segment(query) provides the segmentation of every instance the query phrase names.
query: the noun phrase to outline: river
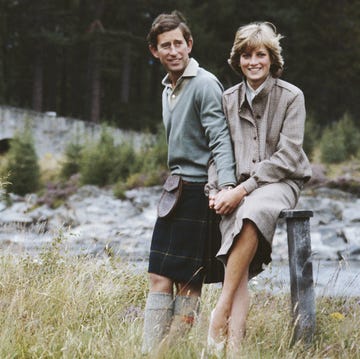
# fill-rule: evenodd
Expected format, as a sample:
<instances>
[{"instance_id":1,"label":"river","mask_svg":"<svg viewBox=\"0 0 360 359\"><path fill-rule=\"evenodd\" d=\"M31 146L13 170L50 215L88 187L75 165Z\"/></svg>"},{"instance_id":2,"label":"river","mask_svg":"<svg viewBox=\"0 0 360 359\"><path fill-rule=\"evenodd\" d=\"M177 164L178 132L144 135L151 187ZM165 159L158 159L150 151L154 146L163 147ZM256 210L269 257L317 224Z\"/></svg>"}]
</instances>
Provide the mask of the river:
<instances>
[{"instance_id":1,"label":"river","mask_svg":"<svg viewBox=\"0 0 360 359\"><path fill-rule=\"evenodd\" d=\"M316 297L327 296L338 296L336 297L347 296L360 297L360 261L343 261L339 262L335 261L313 260L313 274ZM288 263L275 261L259 275L250 282L251 287L255 290L263 287L273 293L286 293L290 291L290 276Z\"/></svg>"},{"instance_id":2,"label":"river","mask_svg":"<svg viewBox=\"0 0 360 359\"><path fill-rule=\"evenodd\" d=\"M153 227L156 219L156 208L161 189L160 187L134 189L126 192L126 199L120 200L114 197L112 190L93 186L82 186L59 207L54 209L44 204L39 206L36 201L36 194L24 197L11 196L11 206L5 201L0 201L0 254L25 255L36 255L52 242L61 232L68 255L87 255L100 258L108 253L110 248L113 254L132 261L142 270L146 267ZM360 199L344 192L323 188L303 194L299 202L299 208L314 209L314 216L311 220L311 240L315 289L317 295L336 296L360 296ZM279 222L273 242L272 265L250 283L255 288L266 288L274 292L290 291L286 230L284 224ZM339 258L345 259L339 263Z\"/></svg>"}]
</instances>

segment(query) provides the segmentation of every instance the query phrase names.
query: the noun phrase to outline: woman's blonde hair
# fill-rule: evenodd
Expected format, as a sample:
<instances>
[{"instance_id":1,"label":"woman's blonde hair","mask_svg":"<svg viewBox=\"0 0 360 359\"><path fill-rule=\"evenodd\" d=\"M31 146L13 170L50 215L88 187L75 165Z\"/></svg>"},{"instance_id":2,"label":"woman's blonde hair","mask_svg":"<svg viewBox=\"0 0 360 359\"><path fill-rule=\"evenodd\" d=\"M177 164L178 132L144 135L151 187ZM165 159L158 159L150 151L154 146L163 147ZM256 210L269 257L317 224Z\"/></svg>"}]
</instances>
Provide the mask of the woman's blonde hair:
<instances>
[{"instance_id":1,"label":"woman's blonde hair","mask_svg":"<svg viewBox=\"0 0 360 359\"><path fill-rule=\"evenodd\" d=\"M282 72L284 64L283 58L281 54L282 49L280 45L280 40L284 37L276 33L276 28L271 22L257 22L242 26L238 29L235 35L235 38L228 62L229 64L237 73L242 74L240 66L240 55L245 52L251 51L261 46L265 46L269 52L271 61L270 73L274 77L279 77Z\"/></svg>"}]
</instances>

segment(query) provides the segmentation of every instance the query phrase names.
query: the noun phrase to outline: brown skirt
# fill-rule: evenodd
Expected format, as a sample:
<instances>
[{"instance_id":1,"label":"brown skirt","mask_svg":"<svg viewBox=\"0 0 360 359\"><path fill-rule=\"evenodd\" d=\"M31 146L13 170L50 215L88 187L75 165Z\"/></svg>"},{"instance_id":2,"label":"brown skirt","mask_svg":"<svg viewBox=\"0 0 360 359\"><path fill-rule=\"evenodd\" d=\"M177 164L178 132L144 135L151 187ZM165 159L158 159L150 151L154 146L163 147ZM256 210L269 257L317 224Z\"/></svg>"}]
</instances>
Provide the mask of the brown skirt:
<instances>
[{"instance_id":1,"label":"brown skirt","mask_svg":"<svg viewBox=\"0 0 360 359\"><path fill-rule=\"evenodd\" d=\"M253 260L250 266L249 273L250 278L260 273L263 269L263 265L271 262L272 243L279 215L282 210L295 207L300 193L300 188L297 192L292 186L284 182L268 184L259 187L245 197L238 207L232 214L222 217L220 228L222 236L222 244L217 256L224 264L226 264L230 250L234 242L241 231L244 219L249 219L255 224L259 232L259 243L257 251Z\"/></svg>"}]
</instances>

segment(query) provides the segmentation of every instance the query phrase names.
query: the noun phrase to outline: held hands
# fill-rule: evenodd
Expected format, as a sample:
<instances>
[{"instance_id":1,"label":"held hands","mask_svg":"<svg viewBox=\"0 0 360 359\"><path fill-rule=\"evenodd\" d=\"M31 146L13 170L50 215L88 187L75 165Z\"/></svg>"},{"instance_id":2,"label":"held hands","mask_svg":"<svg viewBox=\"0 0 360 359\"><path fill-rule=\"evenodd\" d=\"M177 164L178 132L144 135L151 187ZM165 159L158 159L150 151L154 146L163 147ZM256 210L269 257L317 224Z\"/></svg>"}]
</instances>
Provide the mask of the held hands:
<instances>
[{"instance_id":1,"label":"held hands","mask_svg":"<svg viewBox=\"0 0 360 359\"><path fill-rule=\"evenodd\" d=\"M209 207L215 210L216 214L226 215L232 213L233 211L238 205L246 195L247 193L243 187L240 185L236 187L231 189L224 189L216 194L209 194Z\"/></svg>"},{"instance_id":2,"label":"held hands","mask_svg":"<svg viewBox=\"0 0 360 359\"><path fill-rule=\"evenodd\" d=\"M214 209L215 204L215 200L216 196L217 193L210 193L209 196L209 207L210 209Z\"/></svg>"}]
</instances>

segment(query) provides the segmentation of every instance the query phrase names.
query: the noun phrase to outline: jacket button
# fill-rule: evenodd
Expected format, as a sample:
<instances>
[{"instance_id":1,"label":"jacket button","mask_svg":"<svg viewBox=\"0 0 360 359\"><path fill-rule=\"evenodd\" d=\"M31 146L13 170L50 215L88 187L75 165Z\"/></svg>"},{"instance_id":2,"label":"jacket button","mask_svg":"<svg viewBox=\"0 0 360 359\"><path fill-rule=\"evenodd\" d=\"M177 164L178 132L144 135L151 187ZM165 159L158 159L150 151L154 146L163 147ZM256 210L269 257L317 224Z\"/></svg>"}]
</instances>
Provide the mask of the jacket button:
<instances>
[{"instance_id":1,"label":"jacket button","mask_svg":"<svg viewBox=\"0 0 360 359\"><path fill-rule=\"evenodd\" d=\"M258 138L255 136L252 138L255 140Z\"/></svg>"},{"instance_id":2,"label":"jacket button","mask_svg":"<svg viewBox=\"0 0 360 359\"><path fill-rule=\"evenodd\" d=\"M254 163L256 163L256 160L254 159L251 161Z\"/></svg>"}]
</instances>

